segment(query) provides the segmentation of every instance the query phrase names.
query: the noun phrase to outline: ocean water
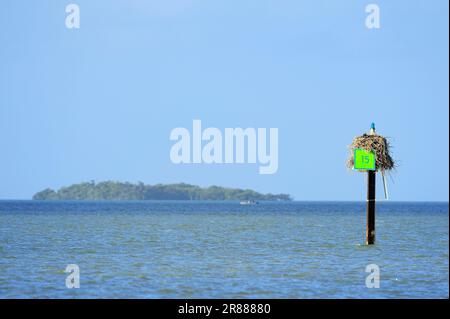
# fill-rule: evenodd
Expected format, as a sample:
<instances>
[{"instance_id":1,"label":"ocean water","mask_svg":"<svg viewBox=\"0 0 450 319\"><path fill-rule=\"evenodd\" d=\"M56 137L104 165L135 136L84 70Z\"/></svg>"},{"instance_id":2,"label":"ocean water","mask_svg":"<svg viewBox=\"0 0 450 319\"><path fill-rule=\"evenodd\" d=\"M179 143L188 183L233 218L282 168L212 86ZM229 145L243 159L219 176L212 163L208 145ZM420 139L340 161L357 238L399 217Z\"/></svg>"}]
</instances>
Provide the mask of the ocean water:
<instances>
[{"instance_id":1,"label":"ocean water","mask_svg":"<svg viewBox=\"0 0 450 319\"><path fill-rule=\"evenodd\" d=\"M375 246L364 246L365 224L365 204L353 202L315 202L263 203L252 206L243 206L233 202L74 202L0 201L0 298L449 298L449 203L393 203L383 202L377 204L377 241ZM64 272L67 264L77 264L80 270L80 289L67 289L65 282L68 274ZM370 264L377 264L380 270L380 288L366 288L366 266Z\"/></svg>"}]
</instances>

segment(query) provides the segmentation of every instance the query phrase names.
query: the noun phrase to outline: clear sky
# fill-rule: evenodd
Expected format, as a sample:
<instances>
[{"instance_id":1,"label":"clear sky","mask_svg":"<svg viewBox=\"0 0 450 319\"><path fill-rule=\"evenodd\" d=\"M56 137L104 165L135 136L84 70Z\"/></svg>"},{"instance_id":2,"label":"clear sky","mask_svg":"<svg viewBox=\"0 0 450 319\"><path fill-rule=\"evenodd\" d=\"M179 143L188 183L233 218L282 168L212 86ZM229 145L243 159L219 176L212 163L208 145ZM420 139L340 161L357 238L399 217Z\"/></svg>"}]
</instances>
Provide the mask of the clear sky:
<instances>
[{"instance_id":1,"label":"clear sky","mask_svg":"<svg viewBox=\"0 0 450 319\"><path fill-rule=\"evenodd\" d=\"M56 188L78 182L96 180L142 181L149 184L179 182L249 188L264 192L286 192L301 200L364 200L366 188L364 175L346 170L347 147L355 136L367 131L372 121L376 123L378 132L391 138L393 153L399 165L389 182L391 200L448 200L449 189L448 0L419 1L300 0L118 0L114 1L98 0L45 1L3 0L0 5L0 199L28 199L36 192L47 187ZM193 119L200 119L204 127L275 127L279 129L279 169L275 175L259 175L255 164L225 165L175 165L170 160L170 131L177 126L191 129ZM80 5L81 28L77 30L65 28L65 6L71 2ZM381 29L367 29L365 6L370 3L377 3L381 10Z\"/></svg>"}]
</instances>

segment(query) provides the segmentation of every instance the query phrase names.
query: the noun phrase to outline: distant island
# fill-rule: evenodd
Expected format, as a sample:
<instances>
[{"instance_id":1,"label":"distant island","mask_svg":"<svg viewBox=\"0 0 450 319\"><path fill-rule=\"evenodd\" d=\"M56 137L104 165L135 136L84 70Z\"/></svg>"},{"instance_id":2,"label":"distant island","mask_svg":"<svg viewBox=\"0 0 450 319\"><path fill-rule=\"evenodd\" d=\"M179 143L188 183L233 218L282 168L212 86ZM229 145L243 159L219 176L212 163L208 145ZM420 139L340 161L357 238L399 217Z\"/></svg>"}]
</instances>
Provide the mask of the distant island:
<instances>
[{"instance_id":1,"label":"distant island","mask_svg":"<svg viewBox=\"0 0 450 319\"><path fill-rule=\"evenodd\" d=\"M70 185L67 187L63 187L56 191L49 188L43 190L37 193L33 196L33 200L224 200L287 201L293 200L288 194L262 194L252 190L248 189L227 188L216 186L212 186L204 188L198 186L183 183L173 184L165 184L147 185L141 182L136 184L125 182L106 181L97 183L93 181Z\"/></svg>"}]
</instances>

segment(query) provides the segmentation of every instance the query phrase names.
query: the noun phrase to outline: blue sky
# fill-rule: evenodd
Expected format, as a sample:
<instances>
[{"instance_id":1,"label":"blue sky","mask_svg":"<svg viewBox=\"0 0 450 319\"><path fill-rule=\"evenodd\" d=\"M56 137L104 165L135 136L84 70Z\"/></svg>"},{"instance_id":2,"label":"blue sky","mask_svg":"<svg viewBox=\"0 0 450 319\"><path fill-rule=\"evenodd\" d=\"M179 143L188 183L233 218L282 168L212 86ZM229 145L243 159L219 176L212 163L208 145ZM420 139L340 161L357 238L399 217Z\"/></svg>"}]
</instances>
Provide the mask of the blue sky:
<instances>
[{"instance_id":1,"label":"blue sky","mask_svg":"<svg viewBox=\"0 0 450 319\"><path fill-rule=\"evenodd\" d=\"M38 1L6 0L0 7L0 199L26 199L45 187L57 188L82 181L101 180L142 181L149 184L179 182L249 188L264 192L286 192L301 200L362 200L365 196L365 176L346 170L347 147L355 136L367 131L372 121L376 123L378 132L391 138L393 153L399 165L389 182L391 200L448 200L449 186L448 1L373 1L219 0L215 1L197 0ZM177 126L191 128L193 119L201 119L204 127L275 127L279 129L279 169L275 175L259 175L255 164L225 165L175 165L170 160L170 131ZM79 5L81 10L81 29L70 30L65 27L65 6L71 2ZM365 27L365 5L377 3L381 10L381 29L370 30Z\"/></svg>"}]
</instances>

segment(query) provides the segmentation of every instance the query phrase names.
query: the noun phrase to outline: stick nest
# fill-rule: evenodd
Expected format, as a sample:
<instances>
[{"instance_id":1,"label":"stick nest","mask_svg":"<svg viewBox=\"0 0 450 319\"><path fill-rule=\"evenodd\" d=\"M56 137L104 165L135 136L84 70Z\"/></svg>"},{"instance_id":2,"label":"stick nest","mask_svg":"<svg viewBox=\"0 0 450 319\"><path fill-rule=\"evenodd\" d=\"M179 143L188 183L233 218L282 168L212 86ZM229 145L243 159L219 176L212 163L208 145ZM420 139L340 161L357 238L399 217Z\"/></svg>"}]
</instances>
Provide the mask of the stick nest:
<instances>
[{"instance_id":1,"label":"stick nest","mask_svg":"<svg viewBox=\"0 0 450 319\"><path fill-rule=\"evenodd\" d=\"M376 171L381 170L382 171L387 170L391 170L395 168L395 163L390 154L390 147L389 143L385 137L378 135L370 135L364 134L361 136L355 137L352 143L349 147L350 151L350 155L346 165L351 169L352 169L354 165L354 150L359 148L371 152L375 152L376 164Z\"/></svg>"}]
</instances>

